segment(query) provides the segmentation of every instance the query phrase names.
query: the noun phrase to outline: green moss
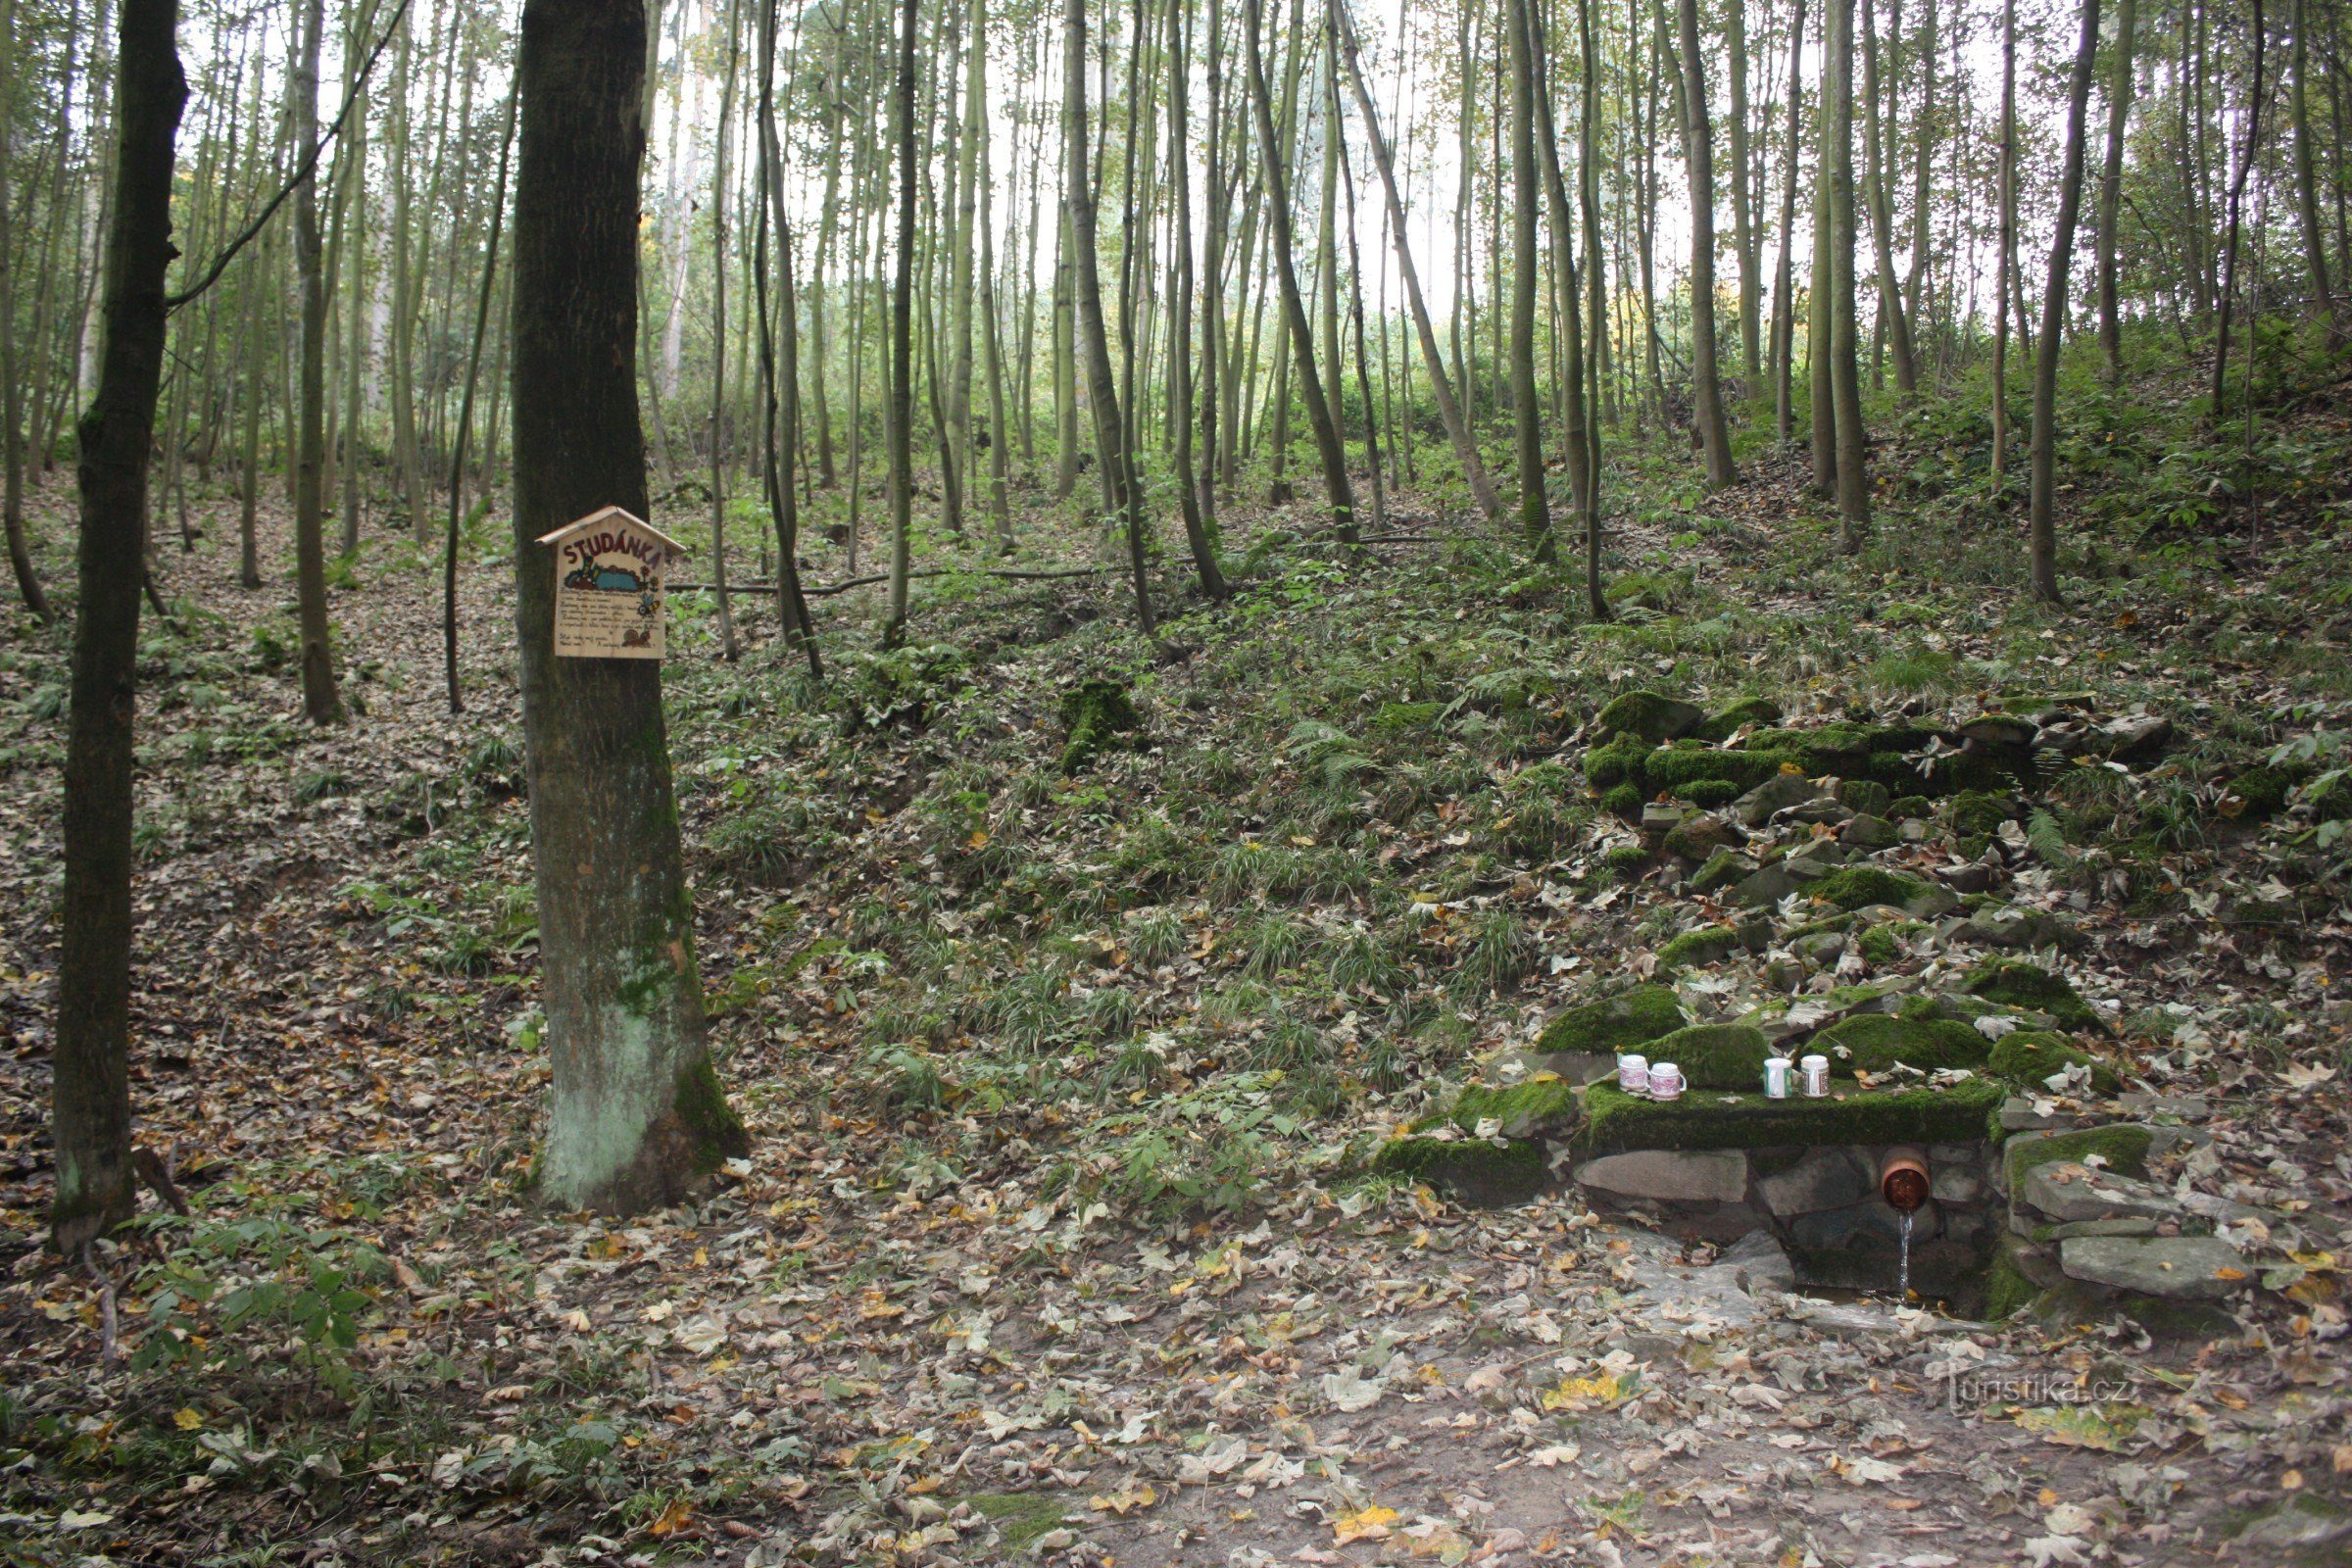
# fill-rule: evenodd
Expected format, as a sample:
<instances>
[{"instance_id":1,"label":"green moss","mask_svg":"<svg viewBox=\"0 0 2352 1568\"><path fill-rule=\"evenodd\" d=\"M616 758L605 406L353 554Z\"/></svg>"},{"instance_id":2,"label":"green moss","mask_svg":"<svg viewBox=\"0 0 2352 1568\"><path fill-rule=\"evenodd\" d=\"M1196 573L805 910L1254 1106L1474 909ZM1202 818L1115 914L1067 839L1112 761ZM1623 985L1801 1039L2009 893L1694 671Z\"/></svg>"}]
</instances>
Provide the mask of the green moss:
<instances>
[{"instance_id":1,"label":"green moss","mask_svg":"<svg viewBox=\"0 0 2352 1568\"><path fill-rule=\"evenodd\" d=\"M2266 818L2283 808L2299 778L2298 771L2265 764L2248 769L2234 776L2229 783L2230 792L2245 804L2239 815L2252 819Z\"/></svg>"},{"instance_id":2,"label":"green moss","mask_svg":"<svg viewBox=\"0 0 2352 1568\"><path fill-rule=\"evenodd\" d=\"M1782 709L1768 698L1750 697L1736 702L1704 720L1694 733L1700 738L1719 745L1744 725L1767 726L1779 723L1783 715Z\"/></svg>"},{"instance_id":3,"label":"green moss","mask_svg":"<svg viewBox=\"0 0 2352 1568\"><path fill-rule=\"evenodd\" d=\"M2115 1124L2033 1138L2011 1139L2004 1147L2008 1183L2013 1194L2027 1172L2042 1164L2065 1161L2081 1162L2093 1153L2103 1157L2108 1169L2133 1177L2145 1177L2146 1157L2153 1140L2148 1128L2131 1124Z\"/></svg>"},{"instance_id":4,"label":"green moss","mask_svg":"<svg viewBox=\"0 0 2352 1568\"><path fill-rule=\"evenodd\" d=\"M1983 1078L1950 1088L1862 1091L1847 1081L1833 1081L1833 1098L1770 1100L1757 1093L1730 1094L1698 1089L1665 1103L1627 1095L1608 1082L1592 1085L1585 1093L1585 1125L1574 1141L1579 1151L1599 1153L1635 1149L1747 1149L1798 1145L1972 1142L1983 1138L1987 1120L2005 1096L2000 1086Z\"/></svg>"},{"instance_id":5,"label":"green moss","mask_svg":"<svg viewBox=\"0 0 2352 1568\"><path fill-rule=\"evenodd\" d=\"M2002 1321L2030 1304L2039 1295L2039 1289L2024 1272L2015 1260L2016 1250L2022 1243L2004 1228L1999 1234L1987 1272L1983 1317L1988 1321Z\"/></svg>"},{"instance_id":6,"label":"green moss","mask_svg":"<svg viewBox=\"0 0 2352 1568\"><path fill-rule=\"evenodd\" d=\"M1899 821L1926 817L1933 811L1933 803L1927 796L1914 793L1895 797L1889 804L1886 815L1889 821Z\"/></svg>"},{"instance_id":7,"label":"green moss","mask_svg":"<svg viewBox=\"0 0 2352 1568\"><path fill-rule=\"evenodd\" d=\"M1735 784L1741 794L1779 773L1784 761L1797 761L1795 753L1732 751L1664 746L1648 753L1642 764L1642 777L1652 790L1671 790L1706 781L1725 781Z\"/></svg>"},{"instance_id":8,"label":"green moss","mask_svg":"<svg viewBox=\"0 0 2352 1568\"><path fill-rule=\"evenodd\" d=\"M1439 1139L1407 1135L1386 1141L1373 1157L1370 1168L1376 1174L1427 1181L1470 1202L1496 1205L1525 1201L1541 1189L1546 1172L1543 1146L1536 1140L1509 1141L1499 1145L1472 1138Z\"/></svg>"},{"instance_id":9,"label":"green moss","mask_svg":"<svg viewBox=\"0 0 2352 1568\"><path fill-rule=\"evenodd\" d=\"M1901 941L1890 926L1879 925L1867 929L1858 937L1857 946L1862 956L1873 965L1886 966L1898 963L1905 955Z\"/></svg>"},{"instance_id":10,"label":"green moss","mask_svg":"<svg viewBox=\"0 0 2352 1568\"><path fill-rule=\"evenodd\" d=\"M1993 1075L2038 1092L2049 1077L2074 1065L2090 1068L2093 1088L2100 1094L2115 1094L2122 1085L2116 1073L2100 1059L2072 1046L2063 1036L2053 1032L2021 1030L2011 1033L1993 1046L1985 1068Z\"/></svg>"},{"instance_id":11,"label":"green moss","mask_svg":"<svg viewBox=\"0 0 2352 1568\"><path fill-rule=\"evenodd\" d=\"M1587 752L1583 764L1587 779L1595 789L1606 790L1628 781L1640 786L1642 762L1650 748L1638 737L1628 735L1615 738Z\"/></svg>"},{"instance_id":12,"label":"green moss","mask_svg":"<svg viewBox=\"0 0 2352 1568\"><path fill-rule=\"evenodd\" d=\"M1017 1553L1064 1522L1063 1503L1054 1495L1033 1494L980 1494L967 1498L972 1509L995 1524L1002 1549Z\"/></svg>"},{"instance_id":13,"label":"green moss","mask_svg":"<svg viewBox=\"0 0 2352 1568\"><path fill-rule=\"evenodd\" d=\"M1715 962L1744 945L1736 927L1722 925L1701 928L1681 934L1656 951L1659 972L1671 974L1686 969Z\"/></svg>"},{"instance_id":14,"label":"green moss","mask_svg":"<svg viewBox=\"0 0 2352 1568\"><path fill-rule=\"evenodd\" d=\"M1963 790L1946 804L1946 817L1953 829L1963 835L1988 837L1997 834L2002 823L2018 818L2010 796L1979 790Z\"/></svg>"},{"instance_id":15,"label":"green moss","mask_svg":"<svg viewBox=\"0 0 2352 1568\"><path fill-rule=\"evenodd\" d=\"M1806 890L1810 896L1849 911L1880 904L1905 909L1934 891L1933 884L1873 865L1844 866L1811 883Z\"/></svg>"},{"instance_id":16,"label":"green moss","mask_svg":"<svg viewBox=\"0 0 2352 1568\"><path fill-rule=\"evenodd\" d=\"M1554 1074L1507 1087L1471 1086L1462 1090L1448 1110L1412 1124L1411 1132L1422 1133L1448 1122L1464 1133L1474 1133L1481 1121L1491 1119L1500 1124L1502 1136L1515 1140L1530 1137L1541 1129L1574 1119L1579 1109L1574 1086Z\"/></svg>"},{"instance_id":17,"label":"green moss","mask_svg":"<svg viewBox=\"0 0 2352 1568\"><path fill-rule=\"evenodd\" d=\"M1673 786L1670 793L1676 798L1695 807L1708 809L1727 804L1744 792L1737 782L1722 778L1703 778Z\"/></svg>"},{"instance_id":18,"label":"green moss","mask_svg":"<svg viewBox=\"0 0 2352 1568\"><path fill-rule=\"evenodd\" d=\"M1638 844L1616 845L1604 852L1601 858L1603 863L1622 878L1632 880L1650 864L1653 858L1651 851Z\"/></svg>"},{"instance_id":19,"label":"green moss","mask_svg":"<svg viewBox=\"0 0 2352 1568\"><path fill-rule=\"evenodd\" d=\"M1068 738L1059 763L1064 774L1073 774L1085 768L1100 753L1117 744L1119 738L1140 731L1143 722L1124 687L1113 681L1090 678L1063 696L1058 712Z\"/></svg>"},{"instance_id":20,"label":"green moss","mask_svg":"<svg viewBox=\"0 0 2352 1568\"><path fill-rule=\"evenodd\" d=\"M1647 1053L1651 1060L1676 1062L1690 1090L1745 1090L1759 1088L1770 1043L1761 1030L1744 1024L1709 1024L1684 1028L1650 1042Z\"/></svg>"},{"instance_id":21,"label":"green moss","mask_svg":"<svg viewBox=\"0 0 2352 1568\"><path fill-rule=\"evenodd\" d=\"M1704 717L1702 710L1692 705L1645 689L1622 693L1606 705L1595 717L1595 724L1611 734L1635 734L1654 744L1689 734Z\"/></svg>"},{"instance_id":22,"label":"green moss","mask_svg":"<svg viewBox=\"0 0 2352 1568\"><path fill-rule=\"evenodd\" d=\"M1629 782L1619 784L1603 792L1600 803L1603 809L1628 821L1638 821L1646 798L1637 785Z\"/></svg>"},{"instance_id":23,"label":"green moss","mask_svg":"<svg viewBox=\"0 0 2352 1568\"><path fill-rule=\"evenodd\" d=\"M1969 974L1964 987L1968 993L2011 1007L2047 1014L2069 1028L2106 1033L2105 1021L2065 979L2032 963L2015 959L1999 959L1983 964Z\"/></svg>"},{"instance_id":24,"label":"green moss","mask_svg":"<svg viewBox=\"0 0 2352 1568\"><path fill-rule=\"evenodd\" d=\"M705 1174L716 1169L727 1159L748 1155L752 1144L747 1130L727 1101L713 1065L707 1054L698 1053L692 1062L678 1071L673 1094L673 1107L694 1145L696 1172Z\"/></svg>"},{"instance_id":25,"label":"green moss","mask_svg":"<svg viewBox=\"0 0 2352 1568\"><path fill-rule=\"evenodd\" d=\"M1989 1053L1986 1039L1970 1025L1938 1018L1919 1019L1884 1013L1863 1013L1850 1016L1816 1036L1812 1048L1830 1055L1835 1066L1880 1074L1899 1062L1928 1073L1945 1067L1977 1069L1984 1066Z\"/></svg>"},{"instance_id":26,"label":"green moss","mask_svg":"<svg viewBox=\"0 0 2352 1568\"><path fill-rule=\"evenodd\" d=\"M1686 1022L1674 991L1665 985L1649 984L1636 987L1613 996L1564 1009L1546 1024L1535 1047L1540 1054L1574 1053L1612 1054L1638 1047L1682 1028Z\"/></svg>"}]
</instances>

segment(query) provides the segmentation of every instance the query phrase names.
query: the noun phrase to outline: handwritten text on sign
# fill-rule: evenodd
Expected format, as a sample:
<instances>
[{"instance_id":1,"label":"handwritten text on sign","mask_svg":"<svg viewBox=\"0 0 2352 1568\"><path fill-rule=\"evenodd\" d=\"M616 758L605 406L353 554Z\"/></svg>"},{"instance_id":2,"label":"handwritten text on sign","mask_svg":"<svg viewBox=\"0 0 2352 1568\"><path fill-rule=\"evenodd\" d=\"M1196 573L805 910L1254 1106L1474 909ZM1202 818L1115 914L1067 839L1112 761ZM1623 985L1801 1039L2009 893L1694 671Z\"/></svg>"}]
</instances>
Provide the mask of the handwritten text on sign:
<instances>
[{"instance_id":1,"label":"handwritten text on sign","mask_svg":"<svg viewBox=\"0 0 2352 1568\"><path fill-rule=\"evenodd\" d=\"M669 558L684 554L677 543L620 508L608 508L542 537L539 542L555 546L556 595L554 625L555 653L561 657L661 659L664 653L663 573Z\"/></svg>"}]
</instances>

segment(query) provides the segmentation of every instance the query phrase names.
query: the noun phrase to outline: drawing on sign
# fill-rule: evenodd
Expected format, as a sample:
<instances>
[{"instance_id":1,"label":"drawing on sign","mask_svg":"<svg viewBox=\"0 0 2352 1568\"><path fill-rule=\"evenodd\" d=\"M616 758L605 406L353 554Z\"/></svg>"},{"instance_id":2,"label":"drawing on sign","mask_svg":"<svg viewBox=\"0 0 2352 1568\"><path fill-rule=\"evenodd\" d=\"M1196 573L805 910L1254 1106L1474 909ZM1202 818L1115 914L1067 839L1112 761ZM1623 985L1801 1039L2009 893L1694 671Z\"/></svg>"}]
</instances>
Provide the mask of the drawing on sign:
<instances>
[{"instance_id":1,"label":"drawing on sign","mask_svg":"<svg viewBox=\"0 0 2352 1568\"><path fill-rule=\"evenodd\" d=\"M620 508L607 508L542 537L539 542L557 547L555 653L564 657L662 658L662 575L667 560L684 552L677 543Z\"/></svg>"}]
</instances>

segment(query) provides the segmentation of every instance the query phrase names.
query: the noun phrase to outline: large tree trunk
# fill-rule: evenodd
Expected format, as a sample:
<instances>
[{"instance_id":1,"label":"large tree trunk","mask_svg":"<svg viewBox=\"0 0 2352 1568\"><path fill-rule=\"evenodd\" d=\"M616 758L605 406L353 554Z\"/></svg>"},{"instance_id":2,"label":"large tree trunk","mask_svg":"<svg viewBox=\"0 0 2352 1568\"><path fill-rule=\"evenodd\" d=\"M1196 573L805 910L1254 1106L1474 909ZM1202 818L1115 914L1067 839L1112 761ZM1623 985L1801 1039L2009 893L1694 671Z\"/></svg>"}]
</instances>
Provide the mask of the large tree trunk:
<instances>
[{"instance_id":1,"label":"large tree trunk","mask_svg":"<svg viewBox=\"0 0 2352 1568\"><path fill-rule=\"evenodd\" d=\"M80 592L75 619L63 825L65 877L52 1094L57 1178L51 1240L68 1256L131 1213L134 1205L127 1065L130 978L134 692L148 468L166 336L165 274L172 255L171 213L174 137L187 91L175 46L176 0L121 0L112 217L104 258L104 341L95 395L79 425Z\"/></svg>"},{"instance_id":2,"label":"large tree trunk","mask_svg":"<svg viewBox=\"0 0 2352 1568\"><path fill-rule=\"evenodd\" d=\"M298 612L305 716L315 724L334 723L342 716L333 660L324 576L322 496L324 373L323 357L327 325L315 172L305 175L294 190L295 245L300 294L300 373L295 502ZM317 140L318 66L323 23L323 0L306 0L298 59L291 78L296 148L309 149Z\"/></svg>"},{"instance_id":3,"label":"large tree trunk","mask_svg":"<svg viewBox=\"0 0 2352 1568\"><path fill-rule=\"evenodd\" d=\"M889 292L889 375L886 432L892 539L885 642L894 644L903 636L907 615L912 482L912 270L917 227L918 174L914 119L919 0L904 0L893 88L893 144L899 181L896 247Z\"/></svg>"},{"instance_id":4,"label":"large tree trunk","mask_svg":"<svg viewBox=\"0 0 2352 1568\"><path fill-rule=\"evenodd\" d=\"M2052 604L2060 602L2054 530L2056 385L2068 307L2068 279L2079 218L2084 160L2085 120L2098 40L2100 0L2082 0L2080 38L2070 84L2067 129L2056 224L2042 303L2042 318L2035 359L2031 445L2030 548L2032 590L2034 597Z\"/></svg>"},{"instance_id":5,"label":"large tree trunk","mask_svg":"<svg viewBox=\"0 0 2352 1568\"><path fill-rule=\"evenodd\" d=\"M1690 187L1692 249L1690 287L1694 416L1704 453L1708 486L1719 489L1737 482L1718 372L1715 277L1714 180L1711 125L1706 99L1706 73L1700 57L1696 0L1679 0L1685 138Z\"/></svg>"},{"instance_id":6,"label":"large tree trunk","mask_svg":"<svg viewBox=\"0 0 2352 1568\"><path fill-rule=\"evenodd\" d=\"M556 658L552 645L557 564L538 536L609 504L642 515L650 510L634 369L644 21L641 0L527 0L518 51L520 133L514 242L514 510L516 605L553 1100L539 1191L555 1206L627 1212L675 1201L724 1159L747 1152L749 1138L726 1102L709 1055L657 661Z\"/></svg>"},{"instance_id":7,"label":"large tree trunk","mask_svg":"<svg viewBox=\"0 0 2352 1568\"><path fill-rule=\"evenodd\" d=\"M1392 239L1418 343L1440 416L1477 505L1490 521L1498 515L1501 507L1447 375L1409 250L1405 211L1395 172L1393 155L1384 134L1361 71L1358 40L1346 0L1335 0L1345 60L1353 96L1373 151L1391 220Z\"/></svg>"},{"instance_id":8,"label":"large tree trunk","mask_svg":"<svg viewBox=\"0 0 2352 1568\"><path fill-rule=\"evenodd\" d=\"M1761 304L1760 256L1756 219L1757 191L1749 141L1748 54L1743 0L1725 0L1724 24L1727 35L1731 100L1728 138L1732 167L1736 248L1740 289L1739 315L1742 374L1747 398L1755 399L1760 371Z\"/></svg>"},{"instance_id":9,"label":"large tree trunk","mask_svg":"<svg viewBox=\"0 0 2352 1568\"><path fill-rule=\"evenodd\" d=\"M1265 198L1273 233L1272 248L1284 316L1298 365L1299 389L1321 460L1334 527L1342 539L1351 544L1357 537L1354 497L1333 414L1315 369L1312 334L1298 283L1286 154L1277 136L1263 56L1262 7L1258 0L1248 0L1244 17L1250 85L1265 171ZM1082 0L1068 0L1074 15ZM1275 396L1288 398L1278 381Z\"/></svg>"}]
</instances>

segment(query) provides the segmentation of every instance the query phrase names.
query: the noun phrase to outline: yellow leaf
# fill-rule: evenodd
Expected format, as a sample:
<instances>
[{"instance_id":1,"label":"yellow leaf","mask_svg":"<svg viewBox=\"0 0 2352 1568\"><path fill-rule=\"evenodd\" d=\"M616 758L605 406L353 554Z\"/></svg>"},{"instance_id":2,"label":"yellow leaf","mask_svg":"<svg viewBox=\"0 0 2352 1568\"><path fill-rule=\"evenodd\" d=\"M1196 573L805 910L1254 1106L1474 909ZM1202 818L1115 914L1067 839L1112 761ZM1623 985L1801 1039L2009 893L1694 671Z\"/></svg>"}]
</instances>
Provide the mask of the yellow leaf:
<instances>
[{"instance_id":1,"label":"yellow leaf","mask_svg":"<svg viewBox=\"0 0 2352 1568\"><path fill-rule=\"evenodd\" d=\"M2146 1412L2133 1405L2112 1405L2103 1407L2066 1406L2019 1409L2014 1418L2018 1426L2038 1435L2052 1445L2117 1452L2133 1432Z\"/></svg>"},{"instance_id":2,"label":"yellow leaf","mask_svg":"<svg viewBox=\"0 0 2352 1568\"><path fill-rule=\"evenodd\" d=\"M195 1431L203 1426L203 1416L193 1408L183 1407L174 1412L173 1419L175 1426L182 1431Z\"/></svg>"},{"instance_id":3,"label":"yellow leaf","mask_svg":"<svg viewBox=\"0 0 2352 1568\"><path fill-rule=\"evenodd\" d=\"M1089 1499L1089 1506L1096 1510L1123 1516L1131 1512L1151 1507L1158 1500L1155 1489L1149 1484L1139 1488L1113 1494L1097 1494Z\"/></svg>"},{"instance_id":4,"label":"yellow leaf","mask_svg":"<svg viewBox=\"0 0 2352 1568\"><path fill-rule=\"evenodd\" d=\"M1361 1540L1379 1541L1388 1539L1391 1533L1389 1528L1401 1516L1395 1510L1375 1504L1334 1521L1335 1544L1343 1544Z\"/></svg>"},{"instance_id":5,"label":"yellow leaf","mask_svg":"<svg viewBox=\"0 0 2352 1568\"><path fill-rule=\"evenodd\" d=\"M1611 1408L1624 1401L1631 1392L1634 1380L1607 1373L1598 1373L1588 1377L1565 1377L1556 1388L1544 1394L1541 1403L1545 1410L1582 1410L1594 1407Z\"/></svg>"},{"instance_id":6,"label":"yellow leaf","mask_svg":"<svg viewBox=\"0 0 2352 1568\"><path fill-rule=\"evenodd\" d=\"M649 1533L658 1538L665 1538L676 1534L685 1529L692 1522L693 1510L691 1499L682 1496L668 1503L649 1527Z\"/></svg>"}]
</instances>

